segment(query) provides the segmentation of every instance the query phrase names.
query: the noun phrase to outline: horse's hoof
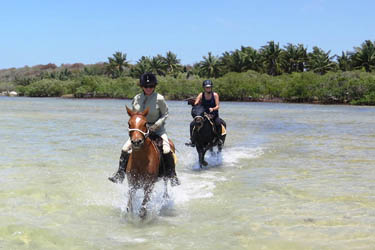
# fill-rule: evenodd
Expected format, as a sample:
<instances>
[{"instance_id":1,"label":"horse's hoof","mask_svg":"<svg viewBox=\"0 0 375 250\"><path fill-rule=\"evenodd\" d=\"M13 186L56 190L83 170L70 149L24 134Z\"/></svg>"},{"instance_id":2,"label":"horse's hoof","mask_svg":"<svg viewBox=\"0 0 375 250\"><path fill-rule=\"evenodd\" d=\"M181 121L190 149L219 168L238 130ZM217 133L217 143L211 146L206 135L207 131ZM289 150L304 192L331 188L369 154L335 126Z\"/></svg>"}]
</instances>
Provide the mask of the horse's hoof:
<instances>
[{"instance_id":1,"label":"horse's hoof","mask_svg":"<svg viewBox=\"0 0 375 250\"><path fill-rule=\"evenodd\" d=\"M207 166L209 164L205 161L203 161L202 164L203 166Z\"/></svg>"},{"instance_id":2,"label":"horse's hoof","mask_svg":"<svg viewBox=\"0 0 375 250\"><path fill-rule=\"evenodd\" d=\"M170 179L171 181L171 185L172 187L176 186L181 185L181 183L177 177L178 176L175 176Z\"/></svg>"}]
</instances>

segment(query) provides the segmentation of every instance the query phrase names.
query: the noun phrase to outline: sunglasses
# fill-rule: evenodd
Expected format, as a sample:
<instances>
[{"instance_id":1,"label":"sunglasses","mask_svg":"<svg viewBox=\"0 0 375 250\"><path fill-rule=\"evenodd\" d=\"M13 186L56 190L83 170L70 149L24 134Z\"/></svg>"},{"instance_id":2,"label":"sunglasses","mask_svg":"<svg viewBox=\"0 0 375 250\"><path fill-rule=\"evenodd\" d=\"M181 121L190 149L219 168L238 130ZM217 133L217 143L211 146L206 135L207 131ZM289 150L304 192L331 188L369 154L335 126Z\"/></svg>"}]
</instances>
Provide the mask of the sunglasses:
<instances>
[{"instance_id":1,"label":"sunglasses","mask_svg":"<svg viewBox=\"0 0 375 250\"><path fill-rule=\"evenodd\" d=\"M155 88L155 85L147 85L145 86L143 87L145 88Z\"/></svg>"}]
</instances>

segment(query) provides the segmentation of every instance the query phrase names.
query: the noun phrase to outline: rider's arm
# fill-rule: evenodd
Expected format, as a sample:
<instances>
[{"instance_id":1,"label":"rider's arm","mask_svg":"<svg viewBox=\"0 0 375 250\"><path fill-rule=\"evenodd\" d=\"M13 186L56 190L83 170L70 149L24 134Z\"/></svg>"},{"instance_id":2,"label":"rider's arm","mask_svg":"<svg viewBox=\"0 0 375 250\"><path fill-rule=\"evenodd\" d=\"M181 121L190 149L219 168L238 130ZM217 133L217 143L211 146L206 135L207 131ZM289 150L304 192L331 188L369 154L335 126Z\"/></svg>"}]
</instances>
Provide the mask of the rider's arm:
<instances>
[{"instance_id":1,"label":"rider's arm","mask_svg":"<svg viewBox=\"0 0 375 250\"><path fill-rule=\"evenodd\" d=\"M165 122L168 117L168 107L165 100L162 96L159 95L157 101L160 111L160 117L154 124L155 128L160 128Z\"/></svg>"},{"instance_id":2,"label":"rider's arm","mask_svg":"<svg viewBox=\"0 0 375 250\"><path fill-rule=\"evenodd\" d=\"M214 95L216 106L212 108L212 111L210 112L215 111L219 110L220 106L219 105L219 96L215 91Z\"/></svg>"},{"instance_id":3,"label":"rider's arm","mask_svg":"<svg viewBox=\"0 0 375 250\"><path fill-rule=\"evenodd\" d=\"M195 101L194 106L200 104L201 102L202 97L202 93L198 94L198 95Z\"/></svg>"},{"instance_id":4,"label":"rider's arm","mask_svg":"<svg viewBox=\"0 0 375 250\"><path fill-rule=\"evenodd\" d=\"M140 108L141 108L139 102L140 95L137 95L133 98L132 103L132 110L135 111L141 111Z\"/></svg>"}]
</instances>

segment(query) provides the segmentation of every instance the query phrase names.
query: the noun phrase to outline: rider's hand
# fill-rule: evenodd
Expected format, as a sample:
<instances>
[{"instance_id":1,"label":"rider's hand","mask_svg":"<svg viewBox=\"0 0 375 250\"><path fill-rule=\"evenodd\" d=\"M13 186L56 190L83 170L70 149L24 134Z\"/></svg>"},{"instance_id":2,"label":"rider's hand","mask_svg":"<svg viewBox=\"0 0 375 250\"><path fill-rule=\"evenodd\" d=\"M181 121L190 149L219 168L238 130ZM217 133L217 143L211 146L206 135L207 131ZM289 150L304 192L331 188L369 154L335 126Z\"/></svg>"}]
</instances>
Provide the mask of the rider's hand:
<instances>
[{"instance_id":1,"label":"rider's hand","mask_svg":"<svg viewBox=\"0 0 375 250\"><path fill-rule=\"evenodd\" d=\"M209 112L212 113L214 111L213 108L209 108Z\"/></svg>"}]
</instances>

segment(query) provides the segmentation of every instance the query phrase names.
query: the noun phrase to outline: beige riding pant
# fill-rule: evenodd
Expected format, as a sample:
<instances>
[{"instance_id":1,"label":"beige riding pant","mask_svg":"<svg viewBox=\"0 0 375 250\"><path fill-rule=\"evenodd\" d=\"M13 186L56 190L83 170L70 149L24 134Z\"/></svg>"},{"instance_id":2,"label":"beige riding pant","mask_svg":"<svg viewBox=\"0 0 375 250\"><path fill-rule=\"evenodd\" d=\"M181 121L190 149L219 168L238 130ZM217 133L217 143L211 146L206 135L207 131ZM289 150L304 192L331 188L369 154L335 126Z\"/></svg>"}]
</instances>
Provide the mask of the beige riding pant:
<instances>
[{"instance_id":1,"label":"beige riding pant","mask_svg":"<svg viewBox=\"0 0 375 250\"><path fill-rule=\"evenodd\" d=\"M163 154L168 154L171 150L168 138L166 133L163 133L161 136L161 137L163 140ZM129 138L124 145L122 149L124 151L130 153L131 151L131 142L130 138Z\"/></svg>"}]
</instances>

